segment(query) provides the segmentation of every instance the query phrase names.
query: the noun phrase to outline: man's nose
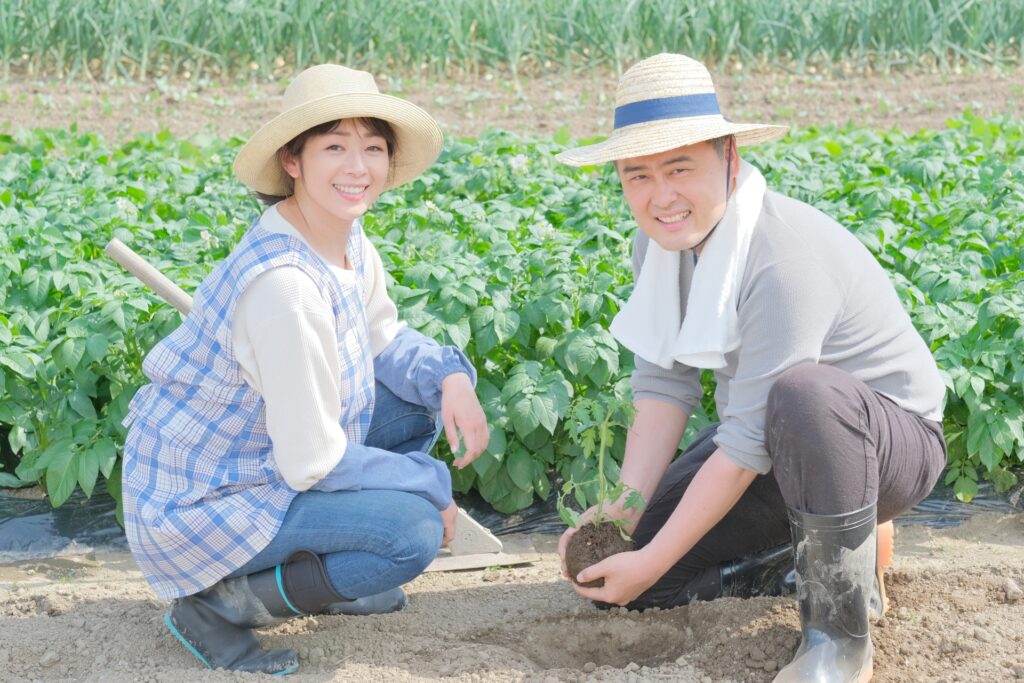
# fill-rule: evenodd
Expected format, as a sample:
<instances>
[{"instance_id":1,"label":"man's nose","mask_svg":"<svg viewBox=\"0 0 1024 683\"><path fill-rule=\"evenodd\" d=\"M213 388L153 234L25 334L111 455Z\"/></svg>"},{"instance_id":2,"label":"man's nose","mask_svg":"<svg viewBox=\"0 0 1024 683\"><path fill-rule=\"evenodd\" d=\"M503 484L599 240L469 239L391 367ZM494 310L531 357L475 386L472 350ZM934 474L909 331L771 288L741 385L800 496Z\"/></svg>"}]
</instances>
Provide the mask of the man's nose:
<instances>
[{"instance_id":1,"label":"man's nose","mask_svg":"<svg viewBox=\"0 0 1024 683\"><path fill-rule=\"evenodd\" d=\"M669 183L663 180L657 180L652 199L655 205L659 207L669 207L675 202L679 195L675 188Z\"/></svg>"}]
</instances>

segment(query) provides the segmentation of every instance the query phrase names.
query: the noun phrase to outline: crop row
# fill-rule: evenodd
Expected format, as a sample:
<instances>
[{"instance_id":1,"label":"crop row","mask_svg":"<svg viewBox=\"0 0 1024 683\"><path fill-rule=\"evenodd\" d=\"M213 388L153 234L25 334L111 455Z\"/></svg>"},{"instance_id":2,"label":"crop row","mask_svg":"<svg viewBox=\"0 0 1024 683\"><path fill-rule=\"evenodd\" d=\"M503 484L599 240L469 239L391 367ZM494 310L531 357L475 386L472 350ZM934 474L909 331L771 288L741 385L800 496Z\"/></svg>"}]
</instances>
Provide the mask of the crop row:
<instances>
[{"instance_id":1,"label":"crop row","mask_svg":"<svg viewBox=\"0 0 1024 683\"><path fill-rule=\"evenodd\" d=\"M621 458L628 408L631 358L606 331L631 289L629 258L632 224L611 168L565 168L552 159L568 140L527 141L494 131L477 140L449 141L440 161L418 181L382 197L366 221L392 279L390 290L405 320L425 333L465 349L480 372L479 392L492 429L491 447L471 467L453 474L460 491L477 490L498 510L509 513L548 495L558 478L593 481L601 430L611 427L613 457ZM260 209L228 171L239 140L176 140L167 134L143 137L114 148L93 134L41 130L0 138L0 487L42 482L57 506L78 486L89 494L100 480L117 496L125 406L141 381L142 355L180 321L178 314L101 254L110 237L121 238L189 291L228 252ZM975 495L979 478L991 479L1000 491L1014 486L1024 453L1024 126L1004 120L987 121L967 115L940 132L888 133L851 129L801 130L780 143L749 151L749 158L763 169L770 185L818 206L851 228L884 265L941 367L948 389L945 428L950 447L947 481L965 501ZM710 387L690 430L715 418ZM618 467L613 461L605 473L614 481Z\"/></svg>"},{"instance_id":2,"label":"crop row","mask_svg":"<svg viewBox=\"0 0 1024 683\"><path fill-rule=\"evenodd\" d=\"M0 0L0 60L5 78L13 71L64 77L141 78L163 75L226 77L257 71L265 76L284 75L311 63L337 61L354 66L371 63L409 74L426 69L438 74L506 66L513 72L603 66L614 69L661 50L682 52L720 63L787 62L795 65L849 63L887 67L924 61L927 65L1021 63L1024 28L1024 0L932 0L911 3L904 0L736 0L686 4L673 0L352 0L341 5L323 0L235 0L213 3L196 0L101 0Z\"/></svg>"}]
</instances>

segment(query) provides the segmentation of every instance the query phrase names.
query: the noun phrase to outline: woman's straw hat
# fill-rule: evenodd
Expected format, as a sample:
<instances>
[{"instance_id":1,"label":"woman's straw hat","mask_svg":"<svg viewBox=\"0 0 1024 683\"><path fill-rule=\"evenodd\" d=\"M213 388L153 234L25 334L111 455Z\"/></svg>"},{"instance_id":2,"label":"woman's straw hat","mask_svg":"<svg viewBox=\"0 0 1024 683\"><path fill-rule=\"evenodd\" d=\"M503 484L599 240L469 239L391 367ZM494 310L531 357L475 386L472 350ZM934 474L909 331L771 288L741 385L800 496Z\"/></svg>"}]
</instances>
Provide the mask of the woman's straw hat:
<instances>
[{"instance_id":1,"label":"woman's straw hat","mask_svg":"<svg viewBox=\"0 0 1024 683\"><path fill-rule=\"evenodd\" d=\"M396 97L380 93L371 74L334 64L323 64L306 69L295 78L285 91L282 112L261 127L239 151L233 166L235 174L245 185L261 193L278 196L288 195L291 190L290 179L281 167L277 151L299 134L317 125L345 118L372 117L388 121L395 131L397 151L392 161L392 171L385 186L389 189L413 180L431 165L440 154L443 137L439 127L432 117L416 105Z\"/></svg>"},{"instance_id":2,"label":"woman's straw hat","mask_svg":"<svg viewBox=\"0 0 1024 683\"><path fill-rule=\"evenodd\" d=\"M703 64L683 55L663 53L638 62L623 74L617 87L614 130L608 139L599 143L565 151L556 156L559 161L573 166L594 165L616 160L648 155L728 135L734 135L738 145L748 145L781 137L788 130L788 126L730 122L721 115L710 74Z\"/></svg>"}]
</instances>

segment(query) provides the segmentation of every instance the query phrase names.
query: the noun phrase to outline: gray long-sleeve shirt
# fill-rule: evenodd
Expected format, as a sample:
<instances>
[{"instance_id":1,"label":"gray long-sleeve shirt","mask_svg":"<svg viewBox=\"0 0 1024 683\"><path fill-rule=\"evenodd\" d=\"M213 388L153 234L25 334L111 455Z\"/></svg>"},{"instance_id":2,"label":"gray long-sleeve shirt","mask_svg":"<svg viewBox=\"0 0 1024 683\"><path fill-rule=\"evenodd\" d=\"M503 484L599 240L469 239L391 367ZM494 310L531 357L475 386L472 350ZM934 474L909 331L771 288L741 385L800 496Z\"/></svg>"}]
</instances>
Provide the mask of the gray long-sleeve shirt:
<instances>
[{"instance_id":1,"label":"gray long-sleeve shirt","mask_svg":"<svg viewBox=\"0 0 1024 683\"><path fill-rule=\"evenodd\" d=\"M883 268L851 233L812 206L770 191L765 194L763 210L754 231L737 303L741 342L739 348L726 355L726 366L715 371L715 399L721 423L714 441L736 465L764 474L772 467L764 442L766 398L775 380L787 369L806 362L829 365L846 371L909 412L941 422L945 386L927 346L912 324ZM676 362L668 371L637 356L632 381L634 399L654 399L675 405L690 415L702 395L698 370ZM685 316L694 265L691 251L682 253L679 282L681 315ZM650 238L638 231L633 250L634 279L638 276Z\"/></svg>"}]
</instances>

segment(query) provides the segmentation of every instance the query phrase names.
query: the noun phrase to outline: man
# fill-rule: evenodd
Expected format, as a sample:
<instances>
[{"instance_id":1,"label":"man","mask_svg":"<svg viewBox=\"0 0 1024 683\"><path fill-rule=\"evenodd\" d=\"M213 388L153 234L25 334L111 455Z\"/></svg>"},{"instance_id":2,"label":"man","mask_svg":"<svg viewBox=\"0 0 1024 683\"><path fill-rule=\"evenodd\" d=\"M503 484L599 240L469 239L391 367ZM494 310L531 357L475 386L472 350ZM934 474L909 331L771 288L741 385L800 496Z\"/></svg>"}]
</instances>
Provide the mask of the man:
<instances>
[{"instance_id":1,"label":"man","mask_svg":"<svg viewBox=\"0 0 1024 683\"><path fill-rule=\"evenodd\" d=\"M720 114L711 77L703 64L681 55L662 54L639 62L624 74L617 89L614 131L605 142L563 152L558 159L576 167L614 161L627 202L640 229L634 244L634 292L610 328L622 344L637 354L633 385L636 418L628 434L621 480L649 501L641 517L620 502L611 507L632 531L638 550L613 556L579 573L580 583L604 577L603 587L575 589L590 600L633 607L672 606L723 595L777 594L779 546L792 536L803 639L792 663L779 673L778 681L864 681L872 676L872 649L868 631L869 607L881 611L880 571L876 574L876 527L916 504L930 492L946 461L941 422L944 387L929 350L910 322L885 272L853 235L816 209L768 190L759 171L740 159L737 147L781 137L787 127L732 123ZM699 367L714 370L719 424L706 428L679 458L672 462L689 416L700 399Z\"/></svg>"}]
</instances>

